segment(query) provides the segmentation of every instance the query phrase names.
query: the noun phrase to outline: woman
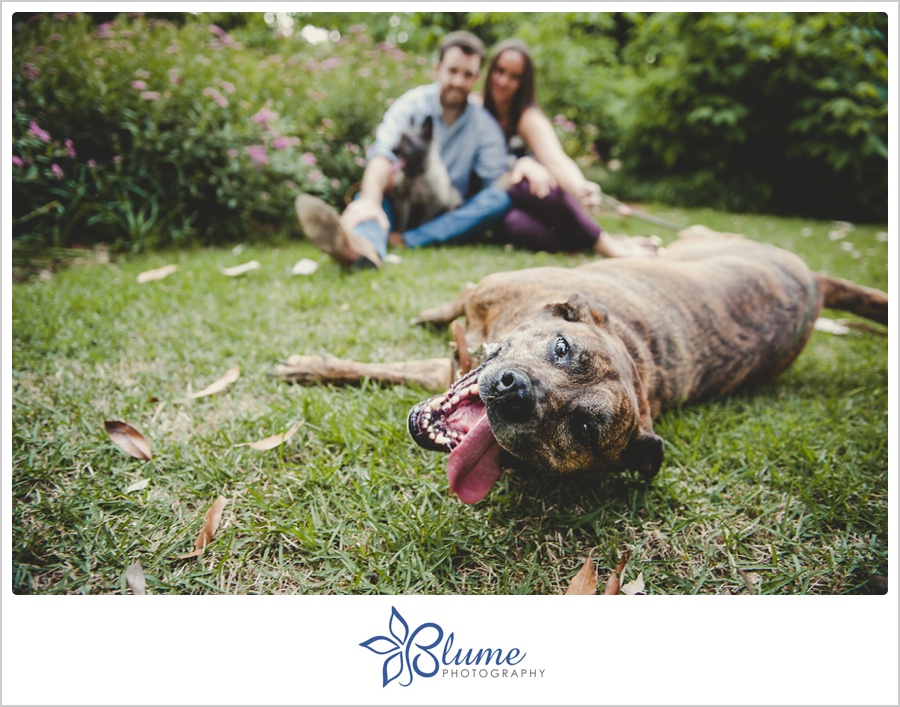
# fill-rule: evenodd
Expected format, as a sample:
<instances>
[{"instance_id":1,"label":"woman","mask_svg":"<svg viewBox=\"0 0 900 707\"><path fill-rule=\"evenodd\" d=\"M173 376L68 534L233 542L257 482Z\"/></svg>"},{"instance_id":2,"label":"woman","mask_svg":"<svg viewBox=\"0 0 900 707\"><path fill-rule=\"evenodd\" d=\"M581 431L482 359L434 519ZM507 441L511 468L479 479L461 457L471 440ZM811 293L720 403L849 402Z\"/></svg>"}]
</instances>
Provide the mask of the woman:
<instances>
[{"instance_id":1,"label":"woman","mask_svg":"<svg viewBox=\"0 0 900 707\"><path fill-rule=\"evenodd\" d=\"M483 98L484 106L496 119L504 131L511 154L518 158L511 172L511 186L509 192L513 205L503 220L500 230L506 239L515 246L532 250L559 251L580 251L589 249L606 256L654 256L656 248L645 238L615 239L604 233L583 207L599 203L600 187L587 180L573 160L566 155L550 122L537 103L535 97L534 65L528 47L519 40L509 39L497 46L489 63Z\"/></svg>"}]
</instances>

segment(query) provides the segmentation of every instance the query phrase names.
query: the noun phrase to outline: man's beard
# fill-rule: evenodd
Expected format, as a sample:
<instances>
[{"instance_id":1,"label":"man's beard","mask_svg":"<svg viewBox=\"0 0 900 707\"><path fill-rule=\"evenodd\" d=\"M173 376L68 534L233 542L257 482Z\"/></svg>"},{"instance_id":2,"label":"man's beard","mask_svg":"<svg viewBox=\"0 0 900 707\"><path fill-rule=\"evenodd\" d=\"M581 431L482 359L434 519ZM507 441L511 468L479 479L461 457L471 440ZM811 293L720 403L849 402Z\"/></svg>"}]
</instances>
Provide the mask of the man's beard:
<instances>
[{"instance_id":1,"label":"man's beard","mask_svg":"<svg viewBox=\"0 0 900 707\"><path fill-rule=\"evenodd\" d=\"M456 88L446 88L441 90L440 99L441 105L450 108L457 108L465 106L467 102L468 94L465 90Z\"/></svg>"}]
</instances>

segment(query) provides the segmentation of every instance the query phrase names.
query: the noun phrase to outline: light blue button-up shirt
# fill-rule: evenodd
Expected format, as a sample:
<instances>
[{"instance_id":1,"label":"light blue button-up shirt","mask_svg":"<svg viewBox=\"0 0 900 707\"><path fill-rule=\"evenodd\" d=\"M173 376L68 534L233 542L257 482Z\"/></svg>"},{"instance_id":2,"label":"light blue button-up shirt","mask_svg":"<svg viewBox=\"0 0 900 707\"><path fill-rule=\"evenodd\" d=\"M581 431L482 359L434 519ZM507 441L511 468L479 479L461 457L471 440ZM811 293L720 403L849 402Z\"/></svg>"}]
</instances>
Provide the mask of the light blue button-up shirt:
<instances>
[{"instance_id":1,"label":"light blue button-up shirt","mask_svg":"<svg viewBox=\"0 0 900 707\"><path fill-rule=\"evenodd\" d=\"M441 156L446 166L453 184L464 198L469 194L470 179L473 172L481 179L483 186L489 186L508 169L507 147L501 128L485 108L470 98L466 109L452 125L446 125L441 118L440 85L436 83L412 89L401 96L389 107L376 131L376 142L367 149L367 157L383 156L393 162L397 159L392 150L403 131L411 125L421 125L428 116L432 116L435 137L439 142Z\"/></svg>"}]
</instances>

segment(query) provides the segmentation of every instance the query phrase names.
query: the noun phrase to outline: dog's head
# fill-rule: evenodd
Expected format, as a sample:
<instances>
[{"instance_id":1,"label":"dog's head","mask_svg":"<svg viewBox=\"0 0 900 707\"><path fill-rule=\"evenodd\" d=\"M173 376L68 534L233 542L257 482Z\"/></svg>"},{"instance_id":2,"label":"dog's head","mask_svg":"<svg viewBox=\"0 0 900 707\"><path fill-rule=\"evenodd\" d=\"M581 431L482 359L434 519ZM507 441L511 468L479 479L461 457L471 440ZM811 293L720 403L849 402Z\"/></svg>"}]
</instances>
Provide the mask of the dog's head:
<instances>
[{"instance_id":1,"label":"dog's head","mask_svg":"<svg viewBox=\"0 0 900 707\"><path fill-rule=\"evenodd\" d=\"M402 133L393 151L401 164L403 173L410 179L425 172L427 164L427 156L433 140L433 122L430 115L424 121L422 125L418 127L413 124Z\"/></svg>"},{"instance_id":2,"label":"dog's head","mask_svg":"<svg viewBox=\"0 0 900 707\"><path fill-rule=\"evenodd\" d=\"M507 336L480 367L453 385L446 393L414 406L409 416L409 430L419 446L451 453L448 469L451 487L464 502L476 502L484 497L500 474L500 451L546 473L603 472L634 469L651 478L662 463L662 440L652 430L650 411L636 367L620 338L609 330L605 308L590 303L584 296L575 293L566 302L546 306L540 315Z\"/></svg>"}]
</instances>

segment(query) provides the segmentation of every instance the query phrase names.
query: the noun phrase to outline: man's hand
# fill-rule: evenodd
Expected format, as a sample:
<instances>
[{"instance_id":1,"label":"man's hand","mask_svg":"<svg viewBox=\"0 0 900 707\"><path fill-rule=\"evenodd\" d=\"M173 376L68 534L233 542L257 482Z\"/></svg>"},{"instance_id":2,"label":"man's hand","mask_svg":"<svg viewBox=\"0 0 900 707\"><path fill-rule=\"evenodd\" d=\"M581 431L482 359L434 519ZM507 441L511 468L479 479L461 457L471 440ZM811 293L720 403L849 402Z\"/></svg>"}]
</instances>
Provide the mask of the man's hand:
<instances>
[{"instance_id":1,"label":"man's hand","mask_svg":"<svg viewBox=\"0 0 900 707\"><path fill-rule=\"evenodd\" d=\"M391 162L383 156L376 156L369 161L364 172L359 197L349 204L341 216L341 223L344 229L348 231L357 225L365 221L376 220L384 231L388 231L390 227L389 219L383 208L384 195L391 178Z\"/></svg>"},{"instance_id":2,"label":"man's hand","mask_svg":"<svg viewBox=\"0 0 900 707\"><path fill-rule=\"evenodd\" d=\"M341 217L341 223L344 229L349 231L358 224L370 220L376 220L385 232L390 229L390 225L388 217L382 206L382 202L362 196L351 202L344 211Z\"/></svg>"}]
</instances>

